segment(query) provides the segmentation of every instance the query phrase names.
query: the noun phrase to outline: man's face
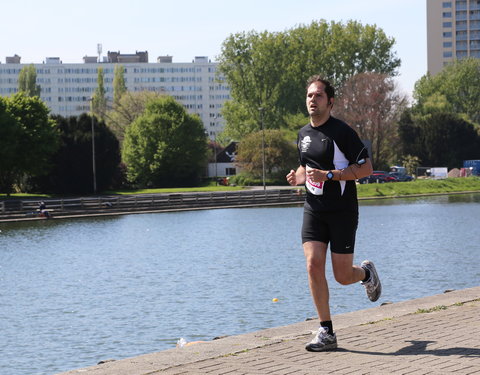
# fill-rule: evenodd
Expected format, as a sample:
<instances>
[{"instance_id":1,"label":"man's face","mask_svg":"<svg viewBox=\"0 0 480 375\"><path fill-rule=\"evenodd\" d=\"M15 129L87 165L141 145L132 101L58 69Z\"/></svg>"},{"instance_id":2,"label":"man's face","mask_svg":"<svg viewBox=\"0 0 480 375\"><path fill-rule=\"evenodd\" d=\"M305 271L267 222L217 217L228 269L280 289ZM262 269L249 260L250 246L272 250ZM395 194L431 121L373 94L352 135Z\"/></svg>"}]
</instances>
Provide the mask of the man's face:
<instances>
[{"instance_id":1,"label":"man's face","mask_svg":"<svg viewBox=\"0 0 480 375\"><path fill-rule=\"evenodd\" d=\"M322 116L329 112L331 108L329 101L325 92L325 85L321 82L313 82L308 88L307 92L306 101L307 110L310 116Z\"/></svg>"}]
</instances>

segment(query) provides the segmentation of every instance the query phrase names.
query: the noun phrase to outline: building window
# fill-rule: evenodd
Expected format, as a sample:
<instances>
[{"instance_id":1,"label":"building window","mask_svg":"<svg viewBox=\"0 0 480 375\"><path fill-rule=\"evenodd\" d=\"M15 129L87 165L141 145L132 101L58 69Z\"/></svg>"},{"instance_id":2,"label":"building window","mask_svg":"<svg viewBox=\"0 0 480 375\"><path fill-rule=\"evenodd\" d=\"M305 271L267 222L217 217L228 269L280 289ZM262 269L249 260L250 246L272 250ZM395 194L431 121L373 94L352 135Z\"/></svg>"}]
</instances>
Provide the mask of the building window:
<instances>
[{"instance_id":1,"label":"building window","mask_svg":"<svg viewBox=\"0 0 480 375\"><path fill-rule=\"evenodd\" d=\"M442 4L443 8L451 8L452 6L452 2L443 2Z\"/></svg>"},{"instance_id":2,"label":"building window","mask_svg":"<svg viewBox=\"0 0 480 375\"><path fill-rule=\"evenodd\" d=\"M451 18L452 16L452 12L443 12L443 18Z\"/></svg>"},{"instance_id":3,"label":"building window","mask_svg":"<svg viewBox=\"0 0 480 375\"><path fill-rule=\"evenodd\" d=\"M452 42L443 42L443 47L446 48L451 48L452 46Z\"/></svg>"},{"instance_id":4,"label":"building window","mask_svg":"<svg viewBox=\"0 0 480 375\"><path fill-rule=\"evenodd\" d=\"M443 37L447 38L451 38L452 36L452 32L443 32Z\"/></svg>"},{"instance_id":5,"label":"building window","mask_svg":"<svg viewBox=\"0 0 480 375\"><path fill-rule=\"evenodd\" d=\"M231 176L236 175L236 169L234 168L227 168L225 169L225 173L227 176Z\"/></svg>"},{"instance_id":6,"label":"building window","mask_svg":"<svg viewBox=\"0 0 480 375\"><path fill-rule=\"evenodd\" d=\"M452 52L450 51L447 51L443 52L443 57L446 58L451 58L452 56Z\"/></svg>"},{"instance_id":7,"label":"building window","mask_svg":"<svg viewBox=\"0 0 480 375\"><path fill-rule=\"evenodd\" d=\"M448 21L449 22L443 22L443 27L446 28L451 28L452 26L452 22Z\"/></svg>"}]
</instances>

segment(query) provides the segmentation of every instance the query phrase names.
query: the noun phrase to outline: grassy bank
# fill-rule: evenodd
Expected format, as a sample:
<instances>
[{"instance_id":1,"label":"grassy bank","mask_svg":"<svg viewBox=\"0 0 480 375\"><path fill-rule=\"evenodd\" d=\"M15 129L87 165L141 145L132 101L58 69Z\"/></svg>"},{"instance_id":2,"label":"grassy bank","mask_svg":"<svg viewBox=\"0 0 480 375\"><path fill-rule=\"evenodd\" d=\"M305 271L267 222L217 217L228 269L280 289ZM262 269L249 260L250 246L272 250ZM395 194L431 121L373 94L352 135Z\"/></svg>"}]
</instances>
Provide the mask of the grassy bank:
<instances>
[{"instance_id":1,"label":"grassy bank","mask_svg":"<svg viewBox=\"0 0 480 375\"><path fill-rule=\"evenodd\" d=\"M217 186L213 185L208 186L187 188L169 188L147 189L130 190L114 191L108 191L103 194L116 194L120 195L141 194L146 194L169 193L177 193L200 192L207 192L230 191L241 190L244 188L242 187L225 186L219 185Z\"/></svg>"},{"instance_id":2,"label":"grassy bank","mask_svg":"<svg viewBox=\"0 0 480 375\"><path fill-rule=\"evenodd\" d=\"M169 194L173 193L206 192L231 191L240 190L244 187L239 187L216 185L213 182L209 185L197 187L181 188L164 188L146 189L124 190L112 190L99 192L98 195L121 195L144 194L156 194L165 193ZM11 199L41 198L57 198L61 196L51 194L37 194L15 193L10 196ZM4 199L8 196L0 193L0 199ZM86 196L89 194L82 194L82 196Z\"/></svg>"},{"instance_id":3,"label":"grassy bank","mask_svg":"<svg viewBox=\"0 0 480 375\"><path fill-rule=\"evenodd\" d=\"M408 182L402 182L378 184L363 184L357 186L358 196L363 198L372 197L393 197L414 195L421 194L449 193L453 192L472 191L480 192L480 177L470 177L468 178L451 178L440 180L419 180Z\"/></svg>"},{"instance_id":4,"label":"grassy bank","mask_svg":"<svg viewBox=\"0 0 480 375\"><path fill-rule=\"evenodd\" d=\"M404 182L377 184L367 184L357 185L358 192L358 196L362 198L375 197L394 197L424 194L429 194L459 192L468 191L480 192L480 177L471 177L467 178L450 178L442 180L419 180L408 182ZM210 185L201 187L185 188L142 189L135 190L108 191L100 193L100 195L118 195L141 194L176 193L227 191L242 190L243 187L224 186L212 184ZM42 194L12 194L10 199L45 198L56 196ZM0 194L0 199L6 199L6 194Z\"/></svg>"}]
</instances>

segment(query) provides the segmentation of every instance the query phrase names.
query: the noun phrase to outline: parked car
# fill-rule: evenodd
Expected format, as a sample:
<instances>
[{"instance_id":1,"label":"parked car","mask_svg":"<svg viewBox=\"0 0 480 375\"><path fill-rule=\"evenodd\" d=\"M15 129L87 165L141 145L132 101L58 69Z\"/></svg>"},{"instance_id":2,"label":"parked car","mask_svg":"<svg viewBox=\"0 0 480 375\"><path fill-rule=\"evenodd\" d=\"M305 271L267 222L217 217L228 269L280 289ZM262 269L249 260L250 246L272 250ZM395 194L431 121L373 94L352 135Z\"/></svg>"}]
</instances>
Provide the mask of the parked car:
<instances>
[{"instance_id":1,"label":"parked car","mask_svg":"<svg viewBox=\"0 0 480 375\"><path fill-rule=\"evenodd\" d=\"M413 180L413 177L409 175L404 174L396 172L390 172L389 175L393 177L398 181L400 182L411 181Z\"/></svg>"},{"instance_id":2,"label":"parked car","mask_svg":"<svg viewBox=\"0 0 480 375\"><path fill-rule=\"evenodd\" d=\"M359 179L358 180L359 184L376 183L396 182L397 181L394 177L387 174L386 172L382 171L373 171L373 173L369 176Z\"/></svg>"}]
</instances>

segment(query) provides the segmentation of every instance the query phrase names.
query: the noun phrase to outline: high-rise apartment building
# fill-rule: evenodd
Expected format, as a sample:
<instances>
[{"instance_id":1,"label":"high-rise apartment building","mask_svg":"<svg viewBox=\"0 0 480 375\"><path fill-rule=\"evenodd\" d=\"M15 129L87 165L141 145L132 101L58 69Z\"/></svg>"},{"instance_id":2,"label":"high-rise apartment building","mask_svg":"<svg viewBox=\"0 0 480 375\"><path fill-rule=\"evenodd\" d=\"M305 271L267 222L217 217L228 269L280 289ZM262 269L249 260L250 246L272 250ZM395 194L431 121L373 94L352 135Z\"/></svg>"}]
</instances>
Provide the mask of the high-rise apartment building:
<instances>
[{"instance_id":1,"label":"high-rise apartment building","mask_svg":"<svg viewBox=\"0 0 480 375\"><path fill-rule=\"evenodd\" d=\"M191 63L174 63L171 56L165 56L159 57L156 63L148 63L148 54L144 52L128 55L123 55L118 52L110 52L104 62L99 63L97 57L84 56L83 63L74 64L70 63L65 64L57 57L49 57L41 64L33 64L37 72L37 82L41 87L41 98L49 107L52 113L64 116L74 116L90 111L90 100L97 86L98 67L102 67L104 74L104 83L107 100L111 103L113 99L113 82L115 65L122 65L125 70L125 78L127 90L134 92L146 90L150 91L163 92L173 97L185 107L188 112L198 114L203 122L207 133L212 140L223 129L224 125L220 112L224 102L230 98L230 90L221 78L217 76L217 69L218 63L214 62L203 56L195 57ZM10 96L18 91L18 76L21 69L29 64L21 64L19 55L6 58L6 64L0 64L0 96Z\"/></svg>"},{"instance_id":2,"label":"high-rise apartment building","mask_svg":"<svg viewBox=\"0 0 480 375\"><path fill-rule=\"evenodd\" d=\"M428 70L431 74L435 74L441 71L445 65L454 60L469 57L480 58L480 0L427 0L427 30Z\"/></svg>"}]
</instances>

